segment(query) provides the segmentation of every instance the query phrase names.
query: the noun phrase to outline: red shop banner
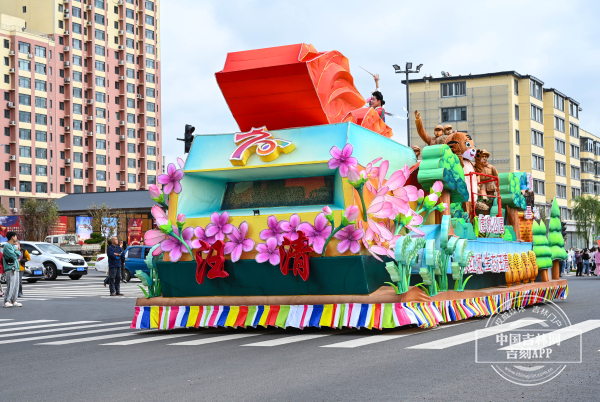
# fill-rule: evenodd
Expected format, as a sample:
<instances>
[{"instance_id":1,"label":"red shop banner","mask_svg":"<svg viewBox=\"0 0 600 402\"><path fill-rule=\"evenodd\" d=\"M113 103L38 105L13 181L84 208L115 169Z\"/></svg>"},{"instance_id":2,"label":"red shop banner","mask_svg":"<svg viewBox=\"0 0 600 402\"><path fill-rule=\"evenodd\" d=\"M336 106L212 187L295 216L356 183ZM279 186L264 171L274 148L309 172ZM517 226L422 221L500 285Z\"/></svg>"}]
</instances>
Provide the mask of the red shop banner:
<instances>
[{"instance_id":1,"label":"red shop banner","mask_svg":"<svg viewBox=\"0 0 600 402\"><path fill-rule=\"evenodd\" d=\"M128 221L128 245L140 245L143 237L142 228L142 218L130 218Z\"/></svg>"}]
</instances>

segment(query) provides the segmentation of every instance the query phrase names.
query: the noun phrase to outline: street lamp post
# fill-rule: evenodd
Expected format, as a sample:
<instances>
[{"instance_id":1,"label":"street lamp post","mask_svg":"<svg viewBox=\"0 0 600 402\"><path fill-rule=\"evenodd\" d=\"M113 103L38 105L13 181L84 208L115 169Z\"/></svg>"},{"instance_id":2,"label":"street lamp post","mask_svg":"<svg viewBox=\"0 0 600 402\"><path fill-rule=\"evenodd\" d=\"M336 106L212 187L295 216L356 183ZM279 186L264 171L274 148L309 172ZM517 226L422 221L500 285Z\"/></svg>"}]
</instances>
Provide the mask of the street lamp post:
<instances>
[{"instance_id":1,"label":"street lamp post","mask_svg":"<svg viewBox=\"0 0 600 402\"><path fill-rule=\"evenodd\" d=\"M411 70L412 68L412 62L407 62L406 67L404 71L402 71L400 66L394 64L393 67L395 69L395 73L402 73L406 74L406 100L407 122L407 146L409 147L411 146L410 141L410 117L409 112L410 114L409 101L409 73L418 73L423 65L424 64L419 64L415 70Z\"/></svg>"}]
</instances>

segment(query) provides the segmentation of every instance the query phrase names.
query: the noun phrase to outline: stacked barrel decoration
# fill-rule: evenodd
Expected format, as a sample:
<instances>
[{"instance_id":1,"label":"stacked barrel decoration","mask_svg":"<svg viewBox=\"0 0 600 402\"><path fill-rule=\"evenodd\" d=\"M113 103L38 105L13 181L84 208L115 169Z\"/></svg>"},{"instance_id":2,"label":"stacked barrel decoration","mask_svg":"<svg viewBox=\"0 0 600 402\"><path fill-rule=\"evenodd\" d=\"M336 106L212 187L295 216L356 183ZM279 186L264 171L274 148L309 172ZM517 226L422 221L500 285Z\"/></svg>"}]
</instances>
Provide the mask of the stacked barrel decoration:
<instances>
[{"instance_id":1,"label":"stacked barrel decoration","mask_svg":"<svg viewBox=\"0 0 600 402\"><path fill-rule=\"evenodd\" d=\"M519 225L521 240L525 242L533 242L533 231L532 229L533 219L525 219L525 215L524 212L519 212Z\"/></svg>"}]
</instances>

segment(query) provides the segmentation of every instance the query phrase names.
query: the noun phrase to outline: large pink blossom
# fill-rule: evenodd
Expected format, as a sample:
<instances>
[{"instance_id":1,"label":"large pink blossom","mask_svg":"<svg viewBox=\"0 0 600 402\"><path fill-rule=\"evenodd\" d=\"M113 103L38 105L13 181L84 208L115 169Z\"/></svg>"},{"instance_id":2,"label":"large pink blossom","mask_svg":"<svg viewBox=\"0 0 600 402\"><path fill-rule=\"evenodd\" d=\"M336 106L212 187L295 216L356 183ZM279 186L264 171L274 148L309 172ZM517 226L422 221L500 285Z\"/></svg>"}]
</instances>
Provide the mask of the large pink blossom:
<instances>
[{"instance_id":1,"label":"large pink blossom","mask_svg":"<svg viewBox=\"0 0 600 402\"><path fill-rule=\"evenodd\" d=\"M167 174L158 175L157 182L163 185L163 190L165 194L169 194L174 191L178 194L183 190L179 181L183 178L184 174L182 170L178 170L175 165L171 163L167 168Z\"/></svg>"},{"instance_id":2,"label":"large pink blossom","mask_svg":"<svg viewBox=\"0 0 600 402\"><path fill-rule=\"evenodd\" d=\"M357 159L351 156L353 151L353 147L350 143L346 144L341 151L337 146L333 146L330 150L330 153L333 158L329 160L328 165L330 169L334 169L339 168L340 174L342 177L346 177L349 167L356 167L358 163Z\"/></svg>"},{"instance_id":3,"label":"large pink blossom","mask_svg":"<svg viewBox=\"0 0 600 402\"><path fill-rule=\"evenodd\" d=\"M227 211L224 211L220 216L217 212L213 212L210 217L211 223L206 226L205 233L206 237L213 237L217 240L223 241L226 234L230 234L233 229L233 225L228 223L229 215Z\"/></svg>"},{"instance_id":4,"label":"large pink blossom","mask_svg":"<svg viewBox=\"0 0 600 402\"><path fill-rule=\"evenodd\" d=\"M159 198L162 193L162 192L159 187L155 184L151 184L148 188L150 196L153 199Z\"/></svg>"},{"instance_id":5,"label":"large pink blossom","mask_svg":"<svg viewBox=\"0 0 600 402\"><path fill-rule=\"evenodd\" d=\"M263 263L267 261L274 266L279 265L280 261L280 257L277 238L271 237L266 240L266 243L260 243L255 247L258 253L254 259L259 263Z\"/></svg>"},{"instance_id":6,"label":"large pink blossom","mask_svg":"<svg viewBox=\"0 0 600 402\"><path fill-rule=\"evenodd\" d=\"M156 205L152 207L151 212L156 222L159 227L168 223L169 220L166 214L160 206Z\"/></svg>"},{"instance_id":7,"label":"large pink blossom","mask_svg":"<svg viewBox=\"0 0 600 402\"><path fill-rule=\"evenodd\" d=\"M299 214L293 214L290 218L289 222L284 220L280 221L283 232L283 236L288 238L291 240L297 240L298 238L297 230L299 230L299 225L301 224Z\"/></svg>"},{"instance_id":8,"label":"large pink blossom","mask_svg":"<svg viewBox=\"0 0 600 402\"><path fill-rule=\"evenodd\" d=\"M176 262L180 259L183 253L189 253L189 252L185 244L178 239L172 236L168 236L165 240L161 242L160 248L166 252L170 252L170 257L171 261ZM193 227L188 227L183 230L182 235L183 239L188 246L192 247ZM174 225L173 232L177 235L179 234L178 230Z\"/></svg>"},{"instance_id":9,"label":"large pink blossom","mask_svg":"<svg viewBox=\"0 0 600 402\"><path fill-rule=\"evenodd\" d=\"M208 237L207 238L205 229L201 226L196 226L194 229L194 236L197 238L192 241L192 248L195 249L199 249L201 245L200 241L203 241L211 245L215 243L216 240L214 236L212 237ZM207 253L209 251L207 250L203 252Z\"/></svg>"},{"instance_id":10,"label":"large pink blossom","mask_svg":"<svg viewBox=\"0 0 600 402\"><path fill-rule=\"evenodd\" d=\"M164 241L167 237L167 235L159 230L147 230L144 235L144 240L145 244L149 246L153 246L159 243L159 246L152 252L153 256L156 256L162 253L163 251L161 248L160 243Z\"/></svg>"},{"instance_id":11,"label":"large pink blossom","mask_svg":"<svg viewBox=\"0 0 600 402\"><path fill-rule=\"evenodd\" d=\"M323 248L327 239L331 235L332 227L328 221L325 217L323 213L320 213L316 216L314 226L307 222L301 223L298 228L298 230L303 231L306 235L309 241L309 245L313 246L314 251L320 254L323 252Z\"/></svg>"},{"instance_id":12,"label":"large pink blossom","mask_svg":"<svg viewBox=\"0 0 600 402\"><path fill-rule=\"evenodd\" d=\"M286 221L277 221L277 218L273 215L268 217L267 223L268 229L265 229L260 232L259 236L261 240L266 240L273 237L277 240L277 244L280 245L283 240L283 236L285 232L282 227L282 223Z\"/></svg>"},{"instance_id":13,"label":"large pink blossom","mask_svg":"<svg viewBox=\"0 0 600 402\"><path fill-rule=\"evenodd\" d=\"M225 243L224 250L224 254L231 254L231 258L232 262L237 262L240 258L243 251L247 252L251 251L254 247L255 241L246 237L248 229L248 223L245 221L240 224L239 229L234 226L232 227L232 231L228 234L229 242Z\"/></svg>"},{"instance_id":14,"label":"large pink blossom","mask_svg":"<svg viewBox=\"0 0 600 402\"><path fill-rule=\"evenodd\" d=\"M340 241L337 246L338 253L344 253L349 249L354 255L360 251L360 241L364 235L364 230L359 228L357 230L354 225L349 225L339 231L333 236L342 241Z\"/></svg>"}]
</instances>

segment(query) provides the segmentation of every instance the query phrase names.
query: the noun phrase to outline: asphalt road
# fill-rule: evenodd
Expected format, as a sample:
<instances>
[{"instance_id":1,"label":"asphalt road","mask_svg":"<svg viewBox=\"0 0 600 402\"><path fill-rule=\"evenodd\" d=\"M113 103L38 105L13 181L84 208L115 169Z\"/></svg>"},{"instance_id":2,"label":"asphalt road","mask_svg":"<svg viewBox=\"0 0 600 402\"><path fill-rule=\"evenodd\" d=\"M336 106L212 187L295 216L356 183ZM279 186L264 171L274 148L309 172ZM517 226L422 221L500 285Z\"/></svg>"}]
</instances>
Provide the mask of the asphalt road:
<instances>
[{"instance_id":1,"label":"asphalt road","mask_svg":"<svg viewBox=\"0 0 600 402\"><path fill-rule=\"evenodd\" d=\"M277 401L434 400L466 401L531 400L538 401L595 400L598 394L598 374L600 366L600 327L583 332L581 346L578 337L562 342L563 353L579 357L581 347L582 363L568 364L560 375L543 385L526 387L508 382L493 371L489 364L475 363L475 342L468 340L471 333L486 326L486 319L471 319L455 325L447 324L436 329L366 330L333 331L328 329L262 329L210 330L182 329L167 331L139 331L127 329L133 315L134 297L141 293L134 281L123 286L124 298L108 297L108 290L102 286L103 275L92 272L89 276L78 281L62 278L50 283L25 284L23 308L0 309L0 401L160 401L173 400L246 401L269 400ZM569 275L570 294L567 300L558 302L573 324L595 324L600 319L597 300L600 277L579 278ZM432 350L427 344L433 341L445 341L454 336L454 345Z\"/></svg>"}]
</instances>

